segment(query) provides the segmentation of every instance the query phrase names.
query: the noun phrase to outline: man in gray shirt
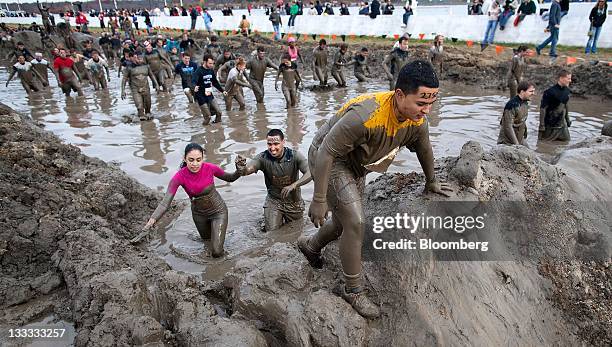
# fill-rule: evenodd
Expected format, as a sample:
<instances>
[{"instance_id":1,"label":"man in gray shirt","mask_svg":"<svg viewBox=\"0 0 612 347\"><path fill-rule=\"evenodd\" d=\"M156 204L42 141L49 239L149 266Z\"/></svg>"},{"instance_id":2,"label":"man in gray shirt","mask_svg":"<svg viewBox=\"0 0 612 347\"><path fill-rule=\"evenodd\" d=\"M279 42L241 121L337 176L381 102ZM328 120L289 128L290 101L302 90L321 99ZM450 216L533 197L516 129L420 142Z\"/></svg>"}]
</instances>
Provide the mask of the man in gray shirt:
<instances>
[{"instance_id":1,"label":"man in gray shirt","mask_svg":"<svg viewBox=\"0 0 612 347\"><path fill-rule=\"evenodd\" d=\"M307 160L302 154L285 146L284 133L278 129L271 129L267 135L267 150L259 154L249 162L242 174L246 176L261 170L264 174L265 182L268 192L264 206L265 231L271 231L278 229L285 223L303 219L304 206L299 187L311 181ZM299 172L302 172L302 177L298 179Z\"/></svg>"}]
</instances>

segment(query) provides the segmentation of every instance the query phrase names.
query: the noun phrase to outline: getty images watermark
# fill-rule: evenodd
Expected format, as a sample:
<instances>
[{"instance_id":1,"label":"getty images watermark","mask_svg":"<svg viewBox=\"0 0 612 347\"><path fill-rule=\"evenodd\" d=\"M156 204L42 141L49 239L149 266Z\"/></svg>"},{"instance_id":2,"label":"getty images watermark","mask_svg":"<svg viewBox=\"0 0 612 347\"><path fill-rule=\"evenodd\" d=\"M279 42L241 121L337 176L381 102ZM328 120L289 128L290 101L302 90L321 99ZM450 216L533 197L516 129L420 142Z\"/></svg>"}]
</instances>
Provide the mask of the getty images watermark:
<instances>
[{"instance_id":1,"label":"getty images watermark","mask_svg":"<svg viewBox=\"0 0 612 347\"><path fill-rule=\"evenodd\" d=\"M394 216L377 216L373 217L372 231L376 234L388 233L393 230L399 235L405 236L407 232L418 237L415 238L405 238L386 240L380 237L375 237L372 241L373 248L377 250L464 250L487 252L490 244L486 241L479 241L467 240L462 237L465 233L473 231L483 231L488 213L474 216L434 216L423 213L419 215L413 215L406 213L398 213ZM430 236L435 233L439 234L434 238ZM426 234L424 238L422 234Z\"/></svg>"}]
</instances>

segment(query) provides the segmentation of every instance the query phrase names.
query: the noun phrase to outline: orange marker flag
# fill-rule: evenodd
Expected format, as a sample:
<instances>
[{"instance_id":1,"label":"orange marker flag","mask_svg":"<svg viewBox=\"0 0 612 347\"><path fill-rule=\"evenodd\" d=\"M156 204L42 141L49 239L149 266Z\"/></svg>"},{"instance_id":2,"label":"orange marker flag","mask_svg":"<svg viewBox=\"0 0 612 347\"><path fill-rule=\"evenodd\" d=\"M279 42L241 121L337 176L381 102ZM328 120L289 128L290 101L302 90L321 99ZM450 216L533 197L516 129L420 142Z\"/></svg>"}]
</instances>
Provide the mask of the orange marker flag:
<instances>
[{"instance_id":1,"label":"orange marker flag","mask_svg":"<svg viewBox=\"0 0 612 347\"><path fill-rule=\"evenodd\" d=\"M319 37L321 39L325 39L326 37L326 35L322 34L320 34Z\"/></svg>"},{"instance_id":2,"label":"orange marker flag","mask_svg":"<svg viewBox=\"0 0 612 347\"><path fill-rule=\"evenodd\" d=\"M568 56L566 60L566 61L568 65L573 64L577 62L577 59L574 57L570 57Z\"/></svg>"},{"instance_id":3,"label":"orange marker flag","mask_svg":"<svg viewBox=\"0 0 612 347\"><path fill-rule=\"evenodd\" d=\"M331 37L332 40L336 40L337 37L336 34L332 34Z\"/></svg>"},{"instance_id":4,"label":"orange marker flag","mask_svg":"<svg viewBox=\"0 0 612 347\"><path fill-rule=\"evenodd\" d=\"M399 34L395 34L393 35L394 39L398 40L399 38Z\"/></svg>"},{"instance_id":5,"label":"orange marker flag","mask_svg":"<svg viewBox=\"0 0 612 347\"><path fill-rule=\"evenodd\" d=\"M504 49L504 47L499 45L496 45L495 48L496 54L498 54L498 55L502 53Z\"/></svg>"},{"instance_id":6,"label":"orange marker flag","mask_svg":"<svg viewBox=\"0 0 612 347\"><path fill-rule=\"evenodd\" d=\"M419 39L422 40L423 40L423 39L425 35L424 33L420 33L419 35Z\"/></svg>"},{"instance_id":7,"label":"orange marker flag","mask_svg":"<svg viewBox=\"0 0 612 347\"><path fill-rule=\"evenodd\" d=\"M350 38L353 40L356 39L356 35L354 34L350 34Z\"/></svg>"},{"instance_id":8,"label":"orange marker flag","mask_svg":"<svg viewBox=\"0 0 612 347\"><path fill-rule=\"evenodd\" d=\"M467 40L469 41L466 41L467 46L471 48L473 45L473 41L471 40Z\"/></svg>"}]
</instances>

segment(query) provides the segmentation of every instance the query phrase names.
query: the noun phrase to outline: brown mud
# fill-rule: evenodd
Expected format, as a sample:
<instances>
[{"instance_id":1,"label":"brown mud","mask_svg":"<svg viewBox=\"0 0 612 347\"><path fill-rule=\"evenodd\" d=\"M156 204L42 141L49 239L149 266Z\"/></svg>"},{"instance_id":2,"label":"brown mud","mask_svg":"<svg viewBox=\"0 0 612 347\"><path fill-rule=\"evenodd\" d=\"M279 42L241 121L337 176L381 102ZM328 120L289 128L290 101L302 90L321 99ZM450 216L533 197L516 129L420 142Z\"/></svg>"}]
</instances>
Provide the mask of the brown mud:
<instances>
[{"instance_id":1,"label":"brown mud","mask_svg":"<svg viewBox=\"0 0 612 347\"><path fill-rule=\"evenodd\" d=\"M3 332L52 314L76 325L75 345L116 345L315 346L396 345L610 345L612 341L612 286L610 209L604 207L612 198L612 137L600 136L574 145L547 163L526 148L500 147L484 152L478 143L467 142L458 158L444 158L437 162L437 176L450 181L457 192L452 201L546 201L543 218L534 220L532 242L542 256L526 258L517 256L521 248L513 240L501 237L496 240L507 256L501 261L473 262L437 262L431 253L381 253L364 246L364 279L371 297L380 305L383 313L380 319L367 322L333 291L342 281L336 243L331 244L324 252L325 266L323 270L312 270L290 240L280 240L261 252L237 259L232 271L220 281L207 281L173 270L152 252L130 244L160 199L159 193L149 190L112 165L84 156L77 147L66 145L25 117L4 106L0 107L0 189L2 193L0 223L0 326ZM395 215L398 211L413 211L441 197L421 194L424 176L414 173L383 175L367 186L365 205L368 222L375 216ZM595 219L565 208L564 201L603 202L604 208L591 211ZM167 223L183 208L179 202L165 218ZM588 255L596 251L607 260L587 261ZM520 214L514 211L506 220L518 220ZM365 246L375 235L367 232ZM589 224L596 219L604 224Z\"/></svg>"},{"instance_id":2,"label":"brown mud","mask_svg":"<svg viewBox=\"0 0 612 347\"><path fill-rule=\"evenodd\" d=\"M446 46L441 79L463 84L475 85L485 89L506 89L508 72L512 55L512 49L506 49L500 54L492 54L493 47L481 54L477 44L470 48L450 44ZM562 69L569 69L573 75L571 90L574 95L612 97L612 81L609 77L611 67L606 63L597 63L597 61L580 61L576 64L566 65L561 58L558 63L550 65L545 57L526 58L527 66L523 79L533 82L538 90L544 90L555 83L557 73ZM279 43L255 33L246 39L238 36L220 36L219 43L225 47L231 47L233 52L249 56L258 46L264 46L272 58L279 60L286 43ZM372 75L376 80L386 75L381 67L385 55L389 52L392 42L349 42L349 58L363 47L369 47ZM43 45L38 34L26 31L15 33L14 41L23 41L29 50L42 49ZM305 70L310 71L312 59L312 50L318 41L302 36L298 43L306 65ZM429 44L410 44L409 51L414 58L427 59ZM202 48L205 44L206 34L197 31L192 36ZM94 37L79 33L73 33L73 38L79 44ZM51 34L51 39L55 45L63 45L63 38ZM338 40L327 39L332 52L339 45ZM142 35L137 38L143 40L149 37ZM352 70L344 73L352 76ZM6 46L4 50L11 48Z\"/></svg>"}]
</instances>

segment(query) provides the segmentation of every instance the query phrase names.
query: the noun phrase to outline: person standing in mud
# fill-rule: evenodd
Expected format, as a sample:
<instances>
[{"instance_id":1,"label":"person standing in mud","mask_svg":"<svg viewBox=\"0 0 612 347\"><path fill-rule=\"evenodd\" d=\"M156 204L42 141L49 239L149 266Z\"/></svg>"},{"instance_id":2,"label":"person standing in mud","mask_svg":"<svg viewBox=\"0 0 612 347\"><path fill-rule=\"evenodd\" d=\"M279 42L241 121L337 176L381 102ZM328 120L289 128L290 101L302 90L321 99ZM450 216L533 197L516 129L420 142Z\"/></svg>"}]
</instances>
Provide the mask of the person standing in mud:
<instances>
[{"instance_id":1,"label":"person standing in mud","mask_svg":"<svg viewBox=\"0 0 612 347\"><path fill-rule=\"evenodd\" d=\"M505 106L500 123L500 130L497 144L520 145L526 145L527 131L526 121L528 116L528 104L535 92L535 88L533 84L526 81L521 81L517 87L518 94L512 97Z\"/></svg>"},{"instance_id":2,"label":"person standing in mud","mask_svg":"<svg viewBox=\"0 0 612 347\"><path fill-rule=\"evenodd\" d=\"M53 28L50 21L49 9L38 1L37 2L37 6L41 15L44 28L47 35L51 34L53 32Z\"/></svg>"},{"instance_id":3,"label":"person standing in mud","mask_svg":"<svg viewBox=\"0 0 612 347\"><path fill-rule=\"evenodd\" d=\"M187 33L182 34L182 40L180 41L179 46L181 50L182 53L186 53L190 55L190 56L194 56L193 51L194 48L199 49L201 49L200 48L196 42L192 39L191 39Z\"/></svg>"},{"instance_id":4,"label":"person standing in mud","mask_svg":"<svg viewBox=\"0 0 612 347\"><path fill-rule=\"evenodd\" d=\"M189 103L194 103L193 88L192 78L194 73L198 67L196 63L191 61L191 57L187 54L184 54L181 62L175 66L175 79L178 74L181 78L181 84L184 92L188 99Z\"/></svg>"},{"instance_id":5,"label":"person standing in mud","mask_svg":"<svg viewBox=\"0 0 612 347\"><path fill-rule=\"evenodd\" d=\"M210 37L210 43L206 46L205 50L205 54L210 54L213 58L214 62L215 61L219 58L218 57L222 55L223 51L221 47L218 43L218 38L215 34Z\"/></svg>"},{"instance_id":6,"label":"person standing in mud","mask_svg":"<svg viewBox=\"0 0 612 347\"><path fill-rule=\"evenodd\" d=\"M336 81L339 87L346 87L346 81L343 70L343 67L347 65L346 55L348 48L348 46L346 43L341 44L339 49L334 55L331 72L332 76Z\"/></svg>"},{"instance_id":7,"label":"person standing in mud","mask_svg":"<svg viewBox=\"0 0 612 347\"><path fill-rule=\"evenodd\" d=\"M275 81L275 90L279 91L278 90L277 83L280 76L282 75L282 83L281 87L286 103L286 108L289 109L295 107L297 104L297 90L302 80L299 73L296 63L291 61L291 57L286 53L282 58L282 63L279 68Z\"/></svg>"},{"instance_id":8,"label":"person standing in mud","mask_svg":"<svg viewBox=\"0 0 612 347\"><path fill-rule=\"evenodd\" d=\"M300 53L299 49L296 45L296 39L293 37L289 37L288 40L288 45L286 53L289 54L290 58L291 58L291 62L295 62L297 64L298 58L300 62L300 63L304 65L304 62L301 54Z\"/></svg>"},{"instance_id":9,"label":"person standing in mud","mask_svg":"<svg viewBox=\"0 0 612 347\"><path fill-rule=\"evenodd\" d=\"M353 57L353 61L351 63L354 67L354 74L356 78L359 82L367 82L371 74L369 67L369 62L368 57L369 53L368 48L364 47Z\"/></svg>"},{"instance_id":10,"label":"person standing in mud","mask_svg":"<svg viewBox=\"0 0 612 347\"><path fill-rule=\"evenodd\" d=\"M33 92L38 92L43 90L43 77L34 69L32 64L26 60L24 55L18 55L17 62L13 65L13 69L10 74L6 83L6 87L8 87L9 83L13 78L17 74L25 91L29 94Z\"/></svg>"},{"instance_id":11,"label":"person standing in mud","mask_svg":"<svg viewBox=\"0 0 612 347\"><path fill-rule=\"evenodd\" d=\"M129 82L132 95L138 114L140 121L153 119L151 113L151 97L149 84L147 78L150 78L156 91L160 91L157 81L149 65L145 64L141 57L133 53L129 53L132 64L125 69L121 85L121 99L126 99L125 86Z\"/></svg>"},{"instance_id":12,"label":"person standing in mud","mask_svg":"<svg viewBox=\"0 0 612 347\"><path fill-rule=\"evenodd\" d=\"M569 116L568 103L571 91L568 88L572 80L572 76L570 72L566 70L561 70L558 75L556 84L545 91L542 97L540 108L539 139L549 141L569 141L570 137L569 128L572 123Z\"/></svg>"},{"instance_id":13,"label":"person standing in mud","mask_svg":"<svg viewBox=\"0 0 612 347\"><path fill-rule=\"evenodd\" d=\"M269 58L265 56L265 50L262 46L258 46L256 55L250 59L247 63L246 67L249 71L249 81L257 102L259 104L264 104L264 87L263 83L266 70L269 67L278 71L279 67L272 62Z\"/></svg>"},{"instance_id":14,"label":"person standing in mud","mask_svg":"<svg viewBox=\"0 0 612 347\"><path fill-rule=\"evenodd\" d=\"M156 79L158 85L166 92L169 90L166 84L166 79L170 78L172 74L167 75L168 72L164 65L171 66L172 64L170 60L165 60L156 48L155 50L152 45L150 44L146 46L144 56L144 62L148 64Z\"/></svg>"},{"instance_id":15,"label":"person standing in mud","mask_svg":"<svg viewBox=\"0 0 612 347\"><path fill-rule=\"evenodd\" d=\"M232 173L226 172L218 166L211 163L204 162L204 150L199 144L191 143L185 147L183 161L178 172L173 177L168 186L165 196L151 216L144 227L145 231L149 229L160 219L170 206L178 188L182 187L191 200L191 208L193 220L202 239L211 241L211 257L220 257L224 255L224 243L228 221L228 208L214 185L214 176L227 182L233 182L239 178L244 168L244 159L237 158L235 165L237 170Z\"/></svg>"},{"instance_id":16,"label":"person standing in mud","mask_svg":"<svg viewBox=\"0 0 612 347\"><path fill-rule=\"evenodd\" d=\"M79 54L75 49L71 50L71 58L74 62L74 66L77 71L78 71L80 76L81 76L81 80L86 80L91 81L91 79L86 68L85 67L85 57L81 54Z\"/></svg>"},{"instance_id":17,"label":"person standing in mud","mask_svg":"<svg viewBox=\"0 0 612 347\"><path fill-rule=\"evenodd\" d=\"M96 91L103 89L107 89L107 82L110 82L110 74L107 61L102 57L100 55L98 51L94 49L91 53L92 58L85 62L85 66L88 71L91 78L91 81Z\"/></svg>"},{"instance_id":18,"label":"person standing in mud","mask_svg":"<svg viewBox=\"0 0 612 347\"><path fill-rule=\"evenodd\" d=\"M212 114L216 115L213 123L221 122L222 113L212 94L212 89L214 86L217 90L225 95L226 93L216 77L215 71L213 70L214 62L212 56L207 54L203 56L202 66L200 66L192 76L192 84L194 87L194 95L204 118L203 125L209 125Z\"/></svg>"},{"instance_id":19,"label":"person standing in mud","mask_svg":"<svg viewBox=\"0 0 612 347\"><path fill-rule=\"evenodd\" d=\"M309 210L310 219L319 230L311 237L303 235L298 240L298 247L313 267L322 268L321 250L330 242L340 238L340 256L345 282L341 295L358 313L367 318L374 318L380 315L378 307L365 295L361 278L361 254L365 225L365 216L362 203L366 174L372 171L385 172L401 148L405 146L416 153L426 178L425 192L432 192L448 196L452 190L448 185L437 180L434 171L434 157L429 138L428 122L426 117L437 98L439 90L439 82L431 64L422 60L416 60L404 66L399 72L395 90L358 96L347 103L317 131L309 150L308 159L311 174L315 183L313 198ZM325 220L329 209L332 213L330 219Z\"/></svg>"},{"instance_id":20,"label":"person standing in mud","mask_svg":"<svg viewBox=\"0 0 612 347\"><path fill-rule=\"evenodd\" d=\"M444 59L444 49L443 51L444 35L436 35L434 39L433 44L429 51L429 59L433 66L434 66L435 70L440 78L442 71L442 67Z\"/></svg>"},{"instance_id":21,"label":"person standing in mud","mask_svg":"<svg viewBox=\"0 0 612 347\"><path fill-rule=\"evenodd\" d=\"M88 40L86 41L84 41L83 44L84 47L82 51L82 55L87 59L91 59L94 48L92 46L92 41Z\"/></svg>"},{"instance_id":22,"label":"person standing in mud","mask_svg":"<svg viewBox=\"0 0 612 347\"><path fill-rule=\"evenodd\" d=\"M302 154L295 150L285 147L285 140L283 132L279 129L271 129L267 134L267 150L259 154L246 165L243 175L249 175L261 170L264 174L267 193L264 210L265 231L273 231L279 229L283 224L293 221L298 221L303 218L304 206L299 187L311 181L307 160ZM300 171L303 176L298 179Z\"/></svg>"},{"instance_id":23,"label":"person standing in mud","mask_svg":"<svg viewBox=\"0 0 612 347\"><path fill-rule=\"evenodd\" d=\"M224 50L223 55L219 56L215 61L215 63L214 70L216 74L220 72L218 71L227 63L236 59L236 58L232 52L228 49ZM228 68L221 77L223 77L223 80L221 79L218 80L222 82L220 83L225 83L225 79L229 70ZM232 65L230 69L234 67Z\"/></svg>"},{"instance_id":24,"label":"person standing in mud","mask_svg":"<svg viewBox=\"0 0 612 347\"><path fill-rule=\"evenodd\" d=\"M327 73L328 61L328 51L326 41L325 39L321 39L318 46L313 51L313 62L312 68L315 78L319 80L319 86L323 87L327 85L327 81L328 77Z\"/></svg>"},{"instance_id":25,"label":"person standing in mud","mask_svg":"<svg viewBox=\"0 0 612 347\"><path fill-rule=\"evenodd\" d=\"M105 58L109 60L110 62L115 57L112 46L111 38L110 38L108 33L104 32L98 42L99 45L102 49L104 53Z\"/></svg>"},{"instance_id":26,"label":"person standing in mud","mask_svg":"<svg viewBox=\"0 0 612 347\"><path fill-rule=\"evenodd\" d=\"M79 96L83 96L83 93L80 81L81 81L81 76L74 63L73 59L69 57L68 58L66 49L60 48L58 52L58 55L54 60L53 66L59 77L60 87L66 96L70 96L70 92L72 91L76 92Z\"/></svg>"},{"instance_id":27,"label":"person standing in mud","mask_svg":"<svg viewBox=\"0 0 612 347\"><path fill-rule=\"evenodd\" d=\"M511 98L517 95L517 85L521 82L523 73L526 65L524 59L527 54L527 47L521 44L517 49L512 59L508 75L508 87L510 91L510 96Z\"/></svg>"},{"instance_id":28,"label":"person standing in mud","mask_svg":"<svg viewBox=\"0 0 612 347\"><path fill-rule=\"evenodd\" d=\"M407 64L409 59L408 48L408 37L402 36L397 43L399 43L398 47L394 48L393 51L386 56L383 62L383 68L386 74L390 84L390 90L395 90L395 83L401 70L403 66Z\"/></svg>"},{"instance_id":29,"label":"person standing in mud","mask_svg":"<svg viewBox=\"0 0 612 347\"><path fill-rule=\"evenodd\" d=\"M23 55L26 59L26 61L30 61L34 58L30 52L25 46L23 42L17 42L15 49L6 56L7 61L8 60L12 60L13 63L17 61L17 58L21 55Z\"/></svg>"},{"instance_id":30,"label":"person standing in mud","mask_svg":"<svg viewBox=\"0 0 612 347\"><path fill-rule=\"evenodd\" d=\"M245 73L246 65L246 61L240 56L236 61L235 67L234 67L229 71L225 85L225 99L226 111L230 111L232 107L232 102L234 98L240 106L239 110L245 110L246 106L244 100L244 93L242 87L251 88Z\"/></svg>"},{"instance_id":31,"label":"person standing in mud","mask_svg":"<svg viewBox=\"0 0 612 347\"><path fill-rule=\"evenodd\" d=\"M44 87L49 86L48 69L52 72L58 82L58 86L60 84L59 79L56 73L53 69L48 61L44 59L42 53L36 52L34 55L36 58L29 62L31 63L34 70L38 72L38 73L42 78L42 83Z\"/></svg>"}]
</instances>

